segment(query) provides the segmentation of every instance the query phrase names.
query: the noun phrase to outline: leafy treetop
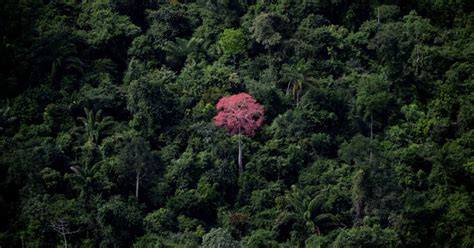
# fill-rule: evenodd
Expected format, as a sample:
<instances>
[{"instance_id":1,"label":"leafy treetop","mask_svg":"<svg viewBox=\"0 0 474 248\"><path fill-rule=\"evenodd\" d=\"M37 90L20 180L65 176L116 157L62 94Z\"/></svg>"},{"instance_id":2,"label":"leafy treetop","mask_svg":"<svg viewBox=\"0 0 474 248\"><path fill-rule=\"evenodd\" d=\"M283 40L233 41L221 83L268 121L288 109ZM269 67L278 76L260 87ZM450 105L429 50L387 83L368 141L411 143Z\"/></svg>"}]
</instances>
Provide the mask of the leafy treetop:
<instances>
[{"instance_id":1,"label":"leafy treetop","mask_svg":"<svg viewBox=\"0 0 474 248\"><path fill-rule=\"evenodd\" d=\"M243 134L249 136L255 136L255 130L262 125L264 117L264 109L250 94L245 93L238 94L226 97L222 97L217 104L216 107L219 112L215 118L215 125L218 127L225 127L230 134Z\"/></svg>"}]
</instances>

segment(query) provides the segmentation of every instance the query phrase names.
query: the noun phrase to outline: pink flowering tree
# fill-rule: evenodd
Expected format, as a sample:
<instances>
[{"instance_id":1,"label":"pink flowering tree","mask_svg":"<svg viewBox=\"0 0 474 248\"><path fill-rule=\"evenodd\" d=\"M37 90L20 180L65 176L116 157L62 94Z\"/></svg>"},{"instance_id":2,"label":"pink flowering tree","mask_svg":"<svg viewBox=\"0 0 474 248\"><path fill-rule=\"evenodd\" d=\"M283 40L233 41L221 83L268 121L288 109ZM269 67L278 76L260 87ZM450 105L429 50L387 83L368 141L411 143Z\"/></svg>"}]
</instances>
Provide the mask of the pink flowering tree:
<instances>
[{"instance_id":1,"label":"pink flowering tree","mask_svg":"<svg viewBox=\"0 0 474 248\"><path fill-rule=\"evenodd\" d=\"M239 174L242 174L243 170L242 159L242 135L250 136L250 137L255 135L255 131L262 125L264 117L264 108L250 95L246 93L240 93L232 96L222 97L219 101L216 106L218 113L214 120L217 127L225 127L230 135L238 135L238 158Z\"/></svg>"}]
</instances>

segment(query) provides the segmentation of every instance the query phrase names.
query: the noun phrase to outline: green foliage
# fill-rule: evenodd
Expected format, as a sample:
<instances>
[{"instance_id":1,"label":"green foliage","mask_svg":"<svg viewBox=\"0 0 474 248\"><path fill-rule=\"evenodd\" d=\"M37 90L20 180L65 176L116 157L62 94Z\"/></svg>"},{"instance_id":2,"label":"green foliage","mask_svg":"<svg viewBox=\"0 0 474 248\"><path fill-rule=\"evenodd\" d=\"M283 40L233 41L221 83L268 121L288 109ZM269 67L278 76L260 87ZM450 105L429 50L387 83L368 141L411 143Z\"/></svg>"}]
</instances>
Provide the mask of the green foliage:
<instances>
[{"instance_id":1,"label":"green foliage","mask_svg":"<svg viewBox=\"0 0 474 248\"><path fill-rule=\"evenodd\" d=\"M219 42L225 54L230 55L236 55L245 51L245 44L244 35L242 31L238 29L225 29L220 38Z\"/></svg>"},{"instance_id":2,"label":"green foliage","mask_svg":"<svg viewBox=\"0 0 474 248\"><path fill-rule=\"evenodd\" d=\"M383 229L378 226L370 227L362 226L364 227L355 228L348 230L341 231L333 244L333 247L398 247L400 242L395 231L390 229Z\"/></svg>"},{"instance_id":3,"label":"green foliage","mask_svg":"<svg viewBox=\"0 0 474 248\"><path fill-rule=\"evenodd\" d=\"M174 73L168 70L156 70L138 78L138 79L131 81L128 90L128 109L133 114L133 118L130 123L131 127L141 130L146 137L149 137L153 135L162 127L162 123L169 115L170 110L165 107L166 104L170 104L172 101L171 92L169 92L168 85L172 83L175 77Z\"/></svg>"},{"instance_id":4,"label":"green foliage","mask_svg":"<svg viewBox=\"0 0 474 248\"><path fill-rule=\"evenodd\" d=\"M144 219L144 223L147 229L148 230L155 233L166 232L166 230L170 230L173 223L173 217L171 211L165 208L161 208L147 215Z\"/></svg>"},{"instance_id":5,"label":"green foliage","mask_svg":"<svg viewBox=\"0 0 474 248\"><path fill-rule=\"evenodd\" d=\"M283 21L281 17L277 15L267 13L263 13L257 16L256 16L250 28L250 32L252 33L252 37L259 43L263 45L267 48L277 45L280 43L283 37L281 33L281 26Z\"/></svg>"},{"instance_id":6,"label":"green foliage","mask_svg":"<svg viewBox=\"0 0 474 248\"><path fill-rule=\"evenodd\" d=\"M215 229L211 229L209 233L205 234L203 237L202 246L200 247L207 248L215 247L232 248L241 247L241 245L236 241L233 238L227 230L222 228L219 228Z\"/></svg>"},{"instance_id":7,"label":"green foliage","mask_svg":"<svg viewBox=\"0 0 474 248\"><path fill-rule=\"evenodd\" d=\"M391 97L389 90L390 84L385 77L381 74L376 74L374 75L363 75L360 77L356 76L357 84L357 95L355 101L356 107L356 111L360 113L363 117L367 119L370 114L374 114L378 110L387 110Z\"/></svg>"},{"instance_id":8,"label":"green foliage","mask_svg":"<svg viewBox=\"0 0 474 248\"><path fill-rule=\"evenodd\" d=\"M0 247L125 247L473 247L474 125L473 4L466 0L404 1L195 1L24 1L5 0L0 12L0 176ZM265 108L265 118L260 132L244 141L245 172L239 176L234 155L238 148L235 139L213 125L217 101L223 97L244 92L251 95Z\"/></svg>"},{"instance_id":9,"label":"green foliage","mask_svg":"<svg viewBox=\"0 0 474 248\"><path fill-rule=\"evenodd\" d=\"M105 246L124 246L122 245L129 246L133 242L132 238L135 234L134 232L138 232L141 228L143 216L136 201L131 198L127 200L123 200L119 197L114 197L97 209L97 222L100 228L98 230L98 237L100 237L100 245ZM128 227L132 228L133 232L127 232Z\"/></svg>"},{"instance_id":10,"label":"green foliage","mask_svg":"<svg viewBox=\"0 0 474 248\"><path fill-rule=\"evenodd\" d=\"M258 229L251 235L244 238L243 240L243 244L245 247L254 248L272 247L276 247L278 243L274 240L273 233L270 231L259 229Z\"/></svg>"},{"instance_id":11,"label":"green foliage","mask_svg":"<svg viewBox=\"0 0 474 248\"><path fill-rule=\"evenodd\" d=\"M79 36L84 38L87 42L93 46L99 47L110 43L113 39L120 38L127 38L135 36L140 32L140 28L136 26L131 22L129 17L117 14L106 1L94 1L88 4L87 3L82 6L83 10L79 16L77 21L80 28L81 29L77 31Z\"/></svg>"}]
</instances>

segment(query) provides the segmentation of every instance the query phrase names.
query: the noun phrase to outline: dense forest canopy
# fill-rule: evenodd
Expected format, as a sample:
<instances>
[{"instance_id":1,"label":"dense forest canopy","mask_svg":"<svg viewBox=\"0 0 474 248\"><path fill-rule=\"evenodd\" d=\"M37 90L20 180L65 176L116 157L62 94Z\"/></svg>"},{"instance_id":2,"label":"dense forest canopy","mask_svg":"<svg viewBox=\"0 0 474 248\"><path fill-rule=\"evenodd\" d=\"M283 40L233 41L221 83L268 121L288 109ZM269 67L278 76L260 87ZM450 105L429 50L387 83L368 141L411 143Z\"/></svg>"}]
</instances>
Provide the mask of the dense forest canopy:
<instances>
[{"instance_id":1,"label":"dense forest canopy","mask_svg":"<svg viewBox=\"0 0 474 248\"><path fill-rule=\"evenodd\" d=\"M4 0L0 12L0 247L465 247L474 248L474 2L467 0L320 0L316 1L276 0L175 0L93 1ZM241 135L216 126L219 100L245 92L259 106L251 135Z\"/></svg>"}]
</instances>

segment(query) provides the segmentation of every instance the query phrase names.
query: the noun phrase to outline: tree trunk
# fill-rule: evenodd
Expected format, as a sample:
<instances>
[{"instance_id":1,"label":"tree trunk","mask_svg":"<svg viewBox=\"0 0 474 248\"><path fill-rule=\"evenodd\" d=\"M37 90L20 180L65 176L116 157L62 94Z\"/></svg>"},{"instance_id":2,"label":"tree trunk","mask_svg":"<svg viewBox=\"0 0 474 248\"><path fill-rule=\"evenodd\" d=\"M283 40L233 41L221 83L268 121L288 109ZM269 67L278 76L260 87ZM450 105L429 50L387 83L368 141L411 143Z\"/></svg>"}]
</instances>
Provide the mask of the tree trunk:
<instances>
[{"instance_id":1,"label":"tree trunk","mask_svg":"<svg viewBox=\"0 0 474 248\"><path fill-rule=\"evenodd\" d=\"M354 225L357 226L361 225L362 223L364 207L364 203L363 199L361 199L355 203L356 220L354 221Z\"/></svg>"},{"instance_id":2,"label":"tree trunk","mask_svg":"<svg viewBox=\"0 0 474 248\"><path fill-rule=\"evenodd\" d=\"M239 176L242 175L243 171L242 156L242 145L241 134L239 130L238 143L238 162L239 172Z\"/></svg>"},{"instance_id":3,"label":"tree trunk","mask_svg":"<svg viewBox=\"0 0 474 248\"><path fill-rule=\"evenodd\" d=\"M380 24L380 9L378 6L377 11L377 24Z\"/></svg>"},{"instance_id":4,"label":"tree trunk","mask_svg":"<svg viewBox=\"0 0 474 248\"><path fill-rule=\"evenodd\" d=\"M373 115L371 112L370 117L371 118L370 125L370 137L371 143L369 157L369 163L372 164L373 160L372 142L373 138Z\"/></svg>"},{"instance_id":5,"label":"tree trunk","mask_svg":"<svg viewBox=\"0 0 474 248\"><path fill-rule=\"evenodd\" d=\"M64 242L64 247L67 248L67 243L66 234L64 233L62 233L63 238Z\"/></svg>"},{"instance_id":6,"label":"tree trunk","mask_svg":"<svg viewBox=\"0 0 474 248\"><path fill-rule=\"evenodd\" d=\"M298 107L299 106L300 96L302 90L300 88L296 93L296 106Z\"/></svg>"},{"instance_id":7,"label":"tree trunk","mask_svg":"<svg viewBox=\"0 0 474 248\"><path fill-rule=\"evenodd\" d=\"M370 130L370 137L372 141L373 137L373 115L372 113L371 113L370 117L371 115Z\"/></svg>"},{"instance_id":8,"label":"tree trunk","mask_svg":"<svg viewBox=\"0 0 474 248\"><path fill-rule=\"evenodd\" d=\"M352 202L355 213L355 215L354 226L358 226L361 225L364 215L365 202L366 194L366 176L367 176L365 171L361 169L359 169L356 173L353 178L352 185Z\"/></svg>"},{"instance_id":9,"label":"tree trunk","mask_svg":"<svg viewBox=\"0 0 474 248\"><path fill-rule=\"evenodd\" d=\"M286 95L289 95L291 86L293 84L291 80L288 82L288 83L286 91Z\"/></svg>"},{"instance_id":10,"label":"tree trunk","mask_svg":"<svg viewBox=\"0 0 474 248\"><path fill-rule=\"evenodd\" d=\"M137 171L136 180L136 184L135 195L138 200L139 194L139 187L140 175L140 171Z\"/></svg>"}]
</instances>

